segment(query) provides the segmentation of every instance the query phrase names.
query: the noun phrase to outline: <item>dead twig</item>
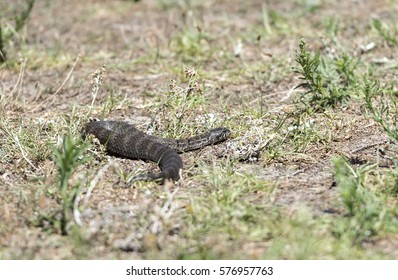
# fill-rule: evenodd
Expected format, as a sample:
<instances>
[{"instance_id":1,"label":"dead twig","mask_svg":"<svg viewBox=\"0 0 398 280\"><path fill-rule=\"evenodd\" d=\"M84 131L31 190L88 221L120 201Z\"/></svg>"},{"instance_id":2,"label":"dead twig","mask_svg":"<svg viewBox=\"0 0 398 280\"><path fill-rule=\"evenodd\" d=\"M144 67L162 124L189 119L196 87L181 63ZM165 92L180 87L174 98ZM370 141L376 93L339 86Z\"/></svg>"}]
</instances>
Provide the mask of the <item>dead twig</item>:
<instances>
[{"instance_id":1,"label":"dead twig","mask_svg":"<svg viewBox=\"0 0 398 280\"><path fill-rule=\"evenodd\" d=\"M352 151L350 152L352 153L356 153L363 150L377 146L385 144L389 141L388 140L384 140L384 141L374 143L363 146Z\"/></svg>"}]
</instances>

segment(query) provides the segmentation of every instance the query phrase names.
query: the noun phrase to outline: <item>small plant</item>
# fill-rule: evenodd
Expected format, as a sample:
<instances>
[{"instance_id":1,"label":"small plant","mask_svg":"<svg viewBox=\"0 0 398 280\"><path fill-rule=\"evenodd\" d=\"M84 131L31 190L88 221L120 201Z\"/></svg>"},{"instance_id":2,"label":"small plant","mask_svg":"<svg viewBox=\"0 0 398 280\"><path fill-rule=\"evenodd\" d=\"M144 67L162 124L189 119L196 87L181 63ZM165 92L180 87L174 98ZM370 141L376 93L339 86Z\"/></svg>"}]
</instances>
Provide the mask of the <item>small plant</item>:
<instances>
[{"instance_id":1,"label":"small plant","mask_svg":"<svg viewBox=\"0 0 398 280\"><path fill-rule=\"evenodd\" d=\"M80 187L80 182L74 183L70 188L69 186L71 177L78 166L88 161L91 157L84 156L87 146L85 143L80 140L75 140L69 133L64 135L61 147L54 149L54 156L56 164L58 168L58 180L60 195L61 193L62 204L61 231L64 236L68 233L68 224L72 219L75 200L79 193Z\"/></svg>"},{"instance_id":2,"label":"small plant","mask_svg":"<svg viewBox=\"0 0 398 280\"><path fill-rule=\"evenodd\" d=\"M5 28L5 25L3 21L3 16L1 10L0 13L0 64L5 62L6 60L6 47L9 42L23 27L25 25L34 5L35 1L36 0L26 0L27 5L26 6L26 7L20 14L15 17L15 25L13 29L12 30L9 28Z\"/></svg>"},{"instance_id":3,"label":"small plant","mask_svg":"<svg viewBox=\"0 0 398 280\"><path fill-rule=\"evenodd\" d=\"M298 86L299 87L303 86L309 88L308 92L314 93L316 95L322 95L320 96L326 95L325 89L323 85L323 80L321 75L319 71L320 61L320 55L321 54L317 53L313 55L307 50L307 46L304 40L301 40L299 46L299 52L296 53L296 62L301 66L301 70L296 69L295 72L300 74L303 76L299 78L306 81Z\"/></svg>"},{"instance_id":4,"label":"small plant","mask_svg":"<svg viewBox=\"0 0 398 280\"><path fill-rule=\"evenodd\" d=\"M169 136L173 137L180 136L181 131L185 129L185 122L187 118L187 113L195 108L195 106L204 102L203 93L203 86L198 83L198 76L197 71L193 68L184 68L184 77L187 81L187 85L183 87L178 86L176 80L170 80L169 89L166 99L159 107L155 113L151 125L152 129L156 127L156 122L159 114L163 114L162 118L168 119L167 124L169 126L164 129L176 133Z\"/></svg>"},{"instance_id":5,"label":"small plant","mask_svg":"<svg viewBox=\"0 0 398 280\"><path fill-rule=\"evenodd\" d=\"M359 244L368 238L376 235L379 230L383 227L386 211L382 206L380 200L373 191L370 190L365 184L369 171L372 170L372 166L362 166L355 170L351 166L344 157L338 157L333 160L334 172L334 176L340 195L341 200L348 212L348 218L343 225L336 226L337 232L340 235L349 237L354 243Z\"/></svg>"},{"instance_id":6,"label":"small plant","mask_svg":"<svg viewBox=\"0 0 398 280\"><path fill-rule=\"evenodd\" d=\"M377 19L373 19L371 23L371 24L376 30L384 39L387 43L391 45L398 46L398 30L393 30L385 24L381 22L381 21Z\"/></svg>"},{"instance_id":7,"label":"small plant","mask_svg":"<svg viewBox=\"0 0 398 280\"><path fill-rule=\"evenodd\" d=\"M366 105L373 117L383 128L387 135L396 141L398 141L398 128L397 124L398 118L398 102L397 91L392 90L388 91L380 89L380 82L377 80L373 80L366 78L364 80L363 89L365 100ZM378 99L378 106L375 105L373 101L377 95L381 95Z\"/></svg>"},{"instance_id":8,"label":"small plant","mask_svg":"<svg viewBox=\"0 0 398 280\"><path fill-rule=\"evenodd\" d=\"M324 24L325 24L327 34L334 40L336 40L336 38L340 30L340 24L339 20L334 17L329 17L331 18L327 18Z\"/></svg>"},{"instance_id":9,"label":"small plant","mask_svg":"<svg viewBox=\"0 0 398 280\"><path fill-rule=\"evenodd\" d=\"M357 83L357 78L355 74L355 70L359 62L349 55L345 53L343 53L340 58L338 56L334 62L335 69L337 73L339 76L341 84L347 85L351 85L355 86Z\"/></svg>"},{"instance_id":10,"label":"small plant","mask_svg":"<svg viewBox=\"0 0 398 280\"><path fill-rule=\"evenodd\" d=\"M199 26L191 28L192 27L186 27L179 33L175 37L173 46L178 54L182 57L183 61L188 62L196 63L199 61L203 61L207 60L213 56L215 50L211 48L209 43L211 39L211 35L202 30Z\"/></svg>"},{"instance_id":11,"label":"small plant","mask_svg":"<svg viewBox=\"0 0 398 280\"><path fill-rule=\"evenodd\" d=\"M106 71L106 67L104 64L102 67L98 69L93 73L91 75L92 80L91 83L91 88L92 100L91 107L93 107L97 97L98 93L100 90L102 85L103 79L103 77Z\"/></svg>"},{"instance_id":12,"label":"small plant","mask_svg":"<svg viewBox=\"0 0 398 280\"><path fill-rule=\"evenodd\" d=\"M294 72L301 75L300 79L305 81L296 87L303 87L308 90L300 96L300 101L304 103L306 111L317 111L322 110L328 107L334 107L339 104L348 99L350 90L356 83L354 71L357 64L354 59L347 54L343 54L341 57L337 57L332 61L327 61L321 57L319 52L314 54L308 51L305 41L302 39L299 45L299 50L296 54L296 61L300 66L300 68L294 68Z\"/></svg>"}]
</instances>

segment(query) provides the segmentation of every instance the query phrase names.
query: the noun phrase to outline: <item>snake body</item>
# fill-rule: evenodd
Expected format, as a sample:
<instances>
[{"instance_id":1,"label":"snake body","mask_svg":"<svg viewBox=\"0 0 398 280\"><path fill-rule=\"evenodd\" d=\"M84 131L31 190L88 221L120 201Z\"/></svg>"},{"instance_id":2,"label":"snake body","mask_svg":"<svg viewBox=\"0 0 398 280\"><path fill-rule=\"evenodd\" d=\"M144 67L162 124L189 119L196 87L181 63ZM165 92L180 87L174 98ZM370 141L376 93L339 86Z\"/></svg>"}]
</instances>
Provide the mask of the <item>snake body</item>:
<instances>
[{"instance_id":1,"label":"snake body","mask_svg":"<svg viewBox=\"0 0 398 280\"><path fill-rule=\"evenodd\" d=\"M162 172L155 174L151 173L134 177L132 181L143 180L160 180L161 184L166 180L170 180L177 181L180 177L180 173L183 166L182 160L178 153L194 150L226 140L230 135L230 130L226 128L222 127L211 129L204 133L193 137L184 139L160 138L146 134L133 126L125 122L115 121L92 121L86 124L84 131L84 135L93 134L106 148L108 153L132 159L141 159L155 161L159 166Z\"/></svg>"}]
</instances>

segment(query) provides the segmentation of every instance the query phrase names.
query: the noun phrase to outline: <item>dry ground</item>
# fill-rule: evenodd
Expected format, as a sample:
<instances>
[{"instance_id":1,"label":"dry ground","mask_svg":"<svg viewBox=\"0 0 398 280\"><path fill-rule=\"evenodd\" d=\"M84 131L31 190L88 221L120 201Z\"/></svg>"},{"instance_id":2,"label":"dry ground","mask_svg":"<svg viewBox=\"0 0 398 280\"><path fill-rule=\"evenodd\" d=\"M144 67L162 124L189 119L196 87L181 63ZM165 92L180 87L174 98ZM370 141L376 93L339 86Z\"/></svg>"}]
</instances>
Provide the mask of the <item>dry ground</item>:
<instances>
[{"instance_id":1,"label":"dry ground","mask_svg":"<svg viewBox=\"0 0 398 280\"><path fill-rule=\"evenodd\" d=\"M176 0L138 1L53 1L37 0L25 28L7 44L8 61L0 68L1 119L0 142L0 259L76 259L162 258L169 259L266 258L291 259L398 258L397 207L397 176L390 180L395 169L396 144L371 116L360 93L338 106L314 113L299 113L295 98L304 91L295 87L301 83L292 67L299 67L295 59L301 37L305 39L310 49L327 57L346 52L359 61L358 76L371 69L382 83L397 89L398 45L387 41L371 26L371 19L379 19L390 26L392 37L398 39L398 3L394 1L299 1L246 1L232 0L180 1ZM163 186L146 182L129 185L126 178L136 173L157 168L156 164L110 157L96 144L90 144L85 154L92 158L78 166L69 182L69 187L80 186L77 204L82 225L69 224L67 235L62 235L59 223L62 199L59 193L59 177L52 147L61 147L63 135L68 132L78 139L81 127L91 117L129 121L142 129L161 136L184 137L199 133L209 127L228 126L233 133L231 139L218 145L182 155L185 167L183 181ZM340 187L335 180L332 160L342 154L359 174L364 174L364 185L376 194L389 219L374 232L351 222L362 217L349 212L342 201ZM1 1L1 7L10 14L21 9L23 1ZM101 74L102 85L94 79L104 64L106 71ZM186 78L186 68L196 70L196 77ZM13 24L12 20L4 16L2 25ZM95 97L95 85L101 86ZM381 223L381 214L373 221Z\"/></svg>"}]
</instances>

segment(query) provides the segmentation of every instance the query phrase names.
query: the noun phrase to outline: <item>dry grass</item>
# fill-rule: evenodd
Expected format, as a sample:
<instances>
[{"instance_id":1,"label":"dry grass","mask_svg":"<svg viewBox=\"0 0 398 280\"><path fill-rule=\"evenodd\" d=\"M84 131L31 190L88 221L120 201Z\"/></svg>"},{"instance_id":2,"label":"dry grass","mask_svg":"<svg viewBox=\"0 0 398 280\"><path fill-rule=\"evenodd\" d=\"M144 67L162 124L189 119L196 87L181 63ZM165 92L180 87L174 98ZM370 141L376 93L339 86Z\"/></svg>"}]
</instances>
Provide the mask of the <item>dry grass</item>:
<instances>
[{"instance_id":1,"label":"dry grass","mask_svg":"<svg viewBox=\"0 0 398 280\"><path fill-rule=\"evenodd\" d=\"M264 259L398 259L398 178L396 125L397 103L396 59L398 26L396 1L347 1L336 6L333 1L225 1L221 0L191 1L60 1L37 1L27 23L6 45L8 61L0 66L0 201L0 259ZM94 140L80 140L81 127L91 117L126 120L155 135L174 137L190 136L212 127L227 126L233 131L232 138L221 144L183 155L184 167L183 181L162 186L150 182L126 183L133 174L157 168L156 164L110 157ZM301 37L305 39L310 60L319 52L320 64L304 73L297 62ZM0 4L12 16L24 1ZM12 19L3 14L0 23L11 31ZM378 81L380 88L372 87L366 99L366 81ZM306 77L307 87L295 88L304 81L300 77ZM65 151L81 151L67 157ZM186 75L195 68L195 75Z\"/></svg>"}]
</instances>

